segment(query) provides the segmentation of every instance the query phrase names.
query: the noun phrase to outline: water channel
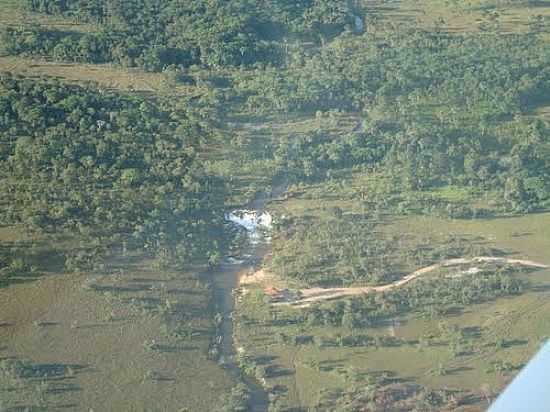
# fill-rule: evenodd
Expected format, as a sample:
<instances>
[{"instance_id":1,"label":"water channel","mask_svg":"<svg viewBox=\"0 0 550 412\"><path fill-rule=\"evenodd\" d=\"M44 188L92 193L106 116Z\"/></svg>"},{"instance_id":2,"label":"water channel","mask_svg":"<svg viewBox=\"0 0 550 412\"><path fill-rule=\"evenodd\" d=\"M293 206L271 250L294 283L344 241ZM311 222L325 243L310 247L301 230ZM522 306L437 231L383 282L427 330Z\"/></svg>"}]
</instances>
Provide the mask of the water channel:
<instances>
[{"instance_id":1,"label":"water channel","mask_svg":"<svg viewBox=\"0 0 550 412\"><path fill-rule=\"evenodd\" d=\"M270 249L268 228L271 222L269 214L264 214L267 203L272 199L278 196L284 191L286 186L282 185L273 190L269 196L261 196L239 211L234 211L227 214L225 219L247 231L248 239L246 251L242 250L240 256L226 256L220 265L212 271L213 289L217 312L221 315L221 321L218 328L218 333L220 342L218 347L219 353L219 362L237 378L247 385L251 396L249 404L249 410L255 412L266 412L269 404L268 395L260 383L252 377L243 376L235 360L236 350L233 335L233 322L232 315L234 307L234 290L238 287L240 277L254 269L261 263L265 255Z\"/></svg>"}]
</instances>

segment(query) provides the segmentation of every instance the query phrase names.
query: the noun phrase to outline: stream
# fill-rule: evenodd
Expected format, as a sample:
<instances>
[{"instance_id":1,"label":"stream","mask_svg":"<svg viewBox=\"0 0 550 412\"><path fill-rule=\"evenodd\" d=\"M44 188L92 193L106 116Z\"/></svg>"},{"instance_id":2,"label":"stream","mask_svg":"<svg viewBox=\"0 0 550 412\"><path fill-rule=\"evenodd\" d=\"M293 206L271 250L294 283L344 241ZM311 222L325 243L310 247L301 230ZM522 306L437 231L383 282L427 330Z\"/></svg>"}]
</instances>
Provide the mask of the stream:
<instances>
[{"instance_id":1,"label":"stream","mask_svg":"<svg viewBox=\"0 0 550 412\"><path fill-rule=\"evenodd\" d=\"M246 384L250 392L250 399L248 410L255 412L267 412L269 404L268 395L260 383L252 377L242 374L235 358L236 350L233 337L233 325L232 314L234 306L234 298L233 291L238 287L240 276L252 270L259 265L270 248L268 228L271 224L271 216L263 211L269 200L279 195L285 190L286 186L282 185L273 190L270 196L262 196L251 202L246 208L228 213L225 217L229 224L245 230L248 236L246 251L240 250L241 256L226 256L218 267L212 270L213 292L217 311L221 316L221 321L218 325L218 337L219 343L218 347L219 363L238 379Z\"/></svg>"}]
</instances>

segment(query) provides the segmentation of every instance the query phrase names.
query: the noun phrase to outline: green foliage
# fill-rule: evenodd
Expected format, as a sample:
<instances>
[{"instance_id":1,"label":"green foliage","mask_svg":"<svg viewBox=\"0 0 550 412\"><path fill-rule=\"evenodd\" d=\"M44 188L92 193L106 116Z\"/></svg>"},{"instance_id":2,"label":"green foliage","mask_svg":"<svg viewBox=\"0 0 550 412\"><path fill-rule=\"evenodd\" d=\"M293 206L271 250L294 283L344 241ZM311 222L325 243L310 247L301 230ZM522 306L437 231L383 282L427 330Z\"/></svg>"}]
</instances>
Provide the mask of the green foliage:
<instances>
[{"instance_id":1,"label":"green foliage","mask_svg":"<svg viewBox=\"0 0 550 412\"><path fill-rule=\"evenodd\" d=\"M248 406L250 398L250 394L249 390L246 385L242 384L237 384L231 391L231 393L227 395L223 395L220 399L220 406L215 410L218 412L245 412L249 410Z\"/></svg>"},{"instance_id":2,"label":"green foliage","mask_svg":"<svg viewBox=\"0 0 550 412\"><path fill-rule=\"evenodd\" d=\"M37 269L34 265L35 256L32 255L36 252L32 245L25 245L21 247L14 245L5 244L0 246L0 282L8 279L11 277L19 277L37 274Z\"/></svg>"},{"instance_id":3,"label":"green foliage","mask_svg":"<svg viewBox=\"0 0 550 412\"><path fill-rule=\"evenodd\" d=\"M320 391L319 398L315 406L317 410L350 411L375 410L386 410L391 409L403 411L436 411L448 409L455 406L452 391L448 390L429 390L418 385L403 383L394 383L391 378L383 376L377 377L369 375L366 382L358 382L346 386L346 389L337 391Z\"/></svg>"},{"instance_id":4,"label":"green foliage","mask_svg":"<svg viewBox=\"0 0 550 412\"><path fill-rule=\"evenodd\" d=\"M439 239L425 238L418 236L393 235L383 232L380 222L368 215L347 214L334 217L309 218L285 223L279 227L280 234L274 240L274 257L268 261L270 270L289 278L298 280L309 285L322 286L346 286L352 284L385 284L397 279L406 273L406 268L414 269L426 266L444 259L467 256L483 255L486 249L482 244L471 239L452 235Z\"/></svg>"},{"instance_id":5,"label":"green foliage","mask_svg":"<svg viewBox=\"0 0 550 412\"><path fill-rule=\"evenodd\" d=\"M386 32L381 31L358 36L342 35L325 47L308 52L299 49L291 51L286 71L268 70L260 74L260 79L239 72L237 79L246 85L248 80L256 82L257 87L270 88L272 94L260 89L258 94L266 97L287 96L288 107L278 106L282 110L295 110L362 109L368 111L382 107L390 112L412 110L418 113L418 104L445 103L449 108L460 109L462 104L471 109L470 116L481 119L519 112L529 104L544 100L548 84L547 62L550 57L549 45L538 38L518 35L507 36L467 34L459 36L443 33L431 33L420 31L397 30ZM271 89L275 83L285 87ZM408 113L403 113L404 118L409 118ZM249 94L253 96L253 89L249 89ZM480 48L486 52L479 54Z\"/></svg>"},{"instance_id":6,"label":"green foliage","mask_svg":"<svg viewBox=\"0 0 550 412\"><path fill-rule=\"evenodd\" d=\"M222 0L185 2L174 0L160 2L149 0L116 1L98 0L91 1L27 0L26 5L29 10L50 15L63 15L77 20L96 23L100 28L99 33L84 35L81 39L70 33L61 33L34 28L32 43L28 41L28 28L10 29L5 32L3 38L9 52L15 54L45 54L62 61L78 61L95 63L103 61L111 61L128 66L138 66L150 71L159 71L171 65L189 66L200 62L211 67L249 65L259 62L280 63L282 49L272 40L291 33L315 37L319 33L329 37L339 33L350 23L354 12L347 1L310 0L301 2L266 0L260 2L245 0L227 2Z\"/></svg>"},{"instance_id":7,"label":"green foliage","mask_svg":"<svg viewBox=\"0 0 550 412\"><path fill-rule=\"evenodd\" d=\"M48 378L45 376L41 376L30 362L25 360L11 359L5 359L0 362L0 410L45 410L48 405L50 398L50 385L45 381L40 379Z\"/></svg>"},{"instance_id":8,"label":"green foliage","mask_svg":"<svg viewBox=\"0 0 550 412\"><path fill-rule=\"evenodd\" d=\"M405 29L380 30L375 26L361 37L343 33L355 16L361 16L363 12L346 1L311 0L300 2L278 0L225 2L204 0L183 4L177 1L153 2L149 0L74 2L28 0L28 9L42 13L60 14L99 24L100 32L89 34L48 32L36 27L10 28L4 32L4 42L11 53L48 55L61 60L92 62L114 61L129 66L139 66L151 71L167 70L177 74L179 67L201 64L214 68L246 65L251 69L224 71L232 81L226 94L234 102L258 113L333 110L362 111L362 119L353 132L340 134L323 129L278 137L274 142L274 158L282 174L298 181L329 179L343 169L382 170L400 183L402 191L426 191L450 185L459 188L491 189L501 195L503 205L513 213L543 208L549 201L550 166L544 149L550 145L548 126L542 122L519 118L534 106L546 102L550 84L550 47L538 36L512 35L500 36L495 33L453 35L448 33ZM299 39L326 38L334 39L323 47L311 48L286 40L297 35ZM479 217L478 211L461 205L447 210L451 217Z\"/></svg>"},{"instance_id":9,"label":"green foliage","mask_svg":"<svg viewBox=\"0 0 550 412\"><path fill-rule=\"evenodd\" d=\"M434 305L445 308L449 307L460 308L493 300L499 297L516 295L522 292L525 284L510 274L488 270L474 275L466 275L460 278L440 280L436 278L424 280L418 280L398 289L391 290L382 294L370 294L360 298L354 298L346 302L340 301L309 309L303 320L310 325L329 326L342 326L350 329L361 328L375 324L381 320L412 312L429 315ZM455 355L460 355L459 345L455 345ZM455 343L461 344L460 335ZM392 345L387 342L381 345ZM438 315L446 315L444 311ZM349 319L352 312L353 318Z\"/></svg>"},{"instance_id":10,"label":"green foliage","mask_svg":"<svg viewBox=\"0 0 550 412\"><path fill-rule=\"evenodd\" d=\"M292 236L284 240L280 239L274 244L275 252L274 256L270 263L271 269L285 276L318 285L341 285L360 281L372 283L377 283L388 281L395 275L396 267L391 258L392 254L397 251L397 240L381 238L374 230L375 225L366 219L357 216L338 219L330 219L319 221L314 224L310 222L303 222L303 226L295 227Z\"/></svg>"},{"instance_id":11,"label":"green foliage","mask_svg":"<svg viewBox=\"0 0 550 412\"><path fill-rule=\"evenodd\" d=\"M353 168L365 171L378 170L400 182L400 191L427 191L447 186L498 192L509 210L519 212L543 208L549 201L550 163L548 153L550 130L546 122L521 116L528 113L534 105L545 103L550 89L550 46L538 37L515 35L505 36L468 34L459 36L442 33L394 31L368 33L362 37L342 35L326 46L312 51L290 50L285 69L267 68L259 72L234 72L234 98L244 102L247 109L262 113L274 111L309 113L334 110L361 111L360 120L352 132L336 133L323 126L311 131L291 133L276 139L274 157L284 174L297 181L314 181L330 179L341 171ZM452 217L476 217L478 212L467 209L448 210Z\"/></svg>"},{"instance_id":12,"label":"green foliage","mask_svg":"<svg viewBox=\"0 0 550 412\"><path fill-rule=\"evenodd\" d=\"M274 158L281 170L287 177L298 181L323 179L331 176L337 170L360 165L364 167L372 167L376 165L382 160L388 149L389 145L384 140L384 133L380 126L373 123L371 128L364 132L351 132L343 136L334 134L323 129L322 127L312 132L298 133L284 136L277 140L274 154Z\"/></svg>"},{"instance_id":13,"label":"green foliage","mask_svg":"<svg viewBox=\"0 0 550 412\"><path fill-rule=\"evenodd\" d=\"M1 179L2 221L8 224L20 223L34 231L78 234L84 239L102 240L87 250L76 251L66 259L68 268L81 267L89 268L95 254L112 246L123 245L149 251L152 255L177 257L181 262L197 258L206 259L207 251L217 251L217 245L211 235L220 231L224 191L217 180L206 175L197 159L198 142L209 140L212 132L201 118L200 110L182 103L154 102L135 97L130 98L97 89L64 85L54 82L24 80L3 74L0 80L0 105L3 109L0 124L3 163Z\"/></svg>"}]
</instances>

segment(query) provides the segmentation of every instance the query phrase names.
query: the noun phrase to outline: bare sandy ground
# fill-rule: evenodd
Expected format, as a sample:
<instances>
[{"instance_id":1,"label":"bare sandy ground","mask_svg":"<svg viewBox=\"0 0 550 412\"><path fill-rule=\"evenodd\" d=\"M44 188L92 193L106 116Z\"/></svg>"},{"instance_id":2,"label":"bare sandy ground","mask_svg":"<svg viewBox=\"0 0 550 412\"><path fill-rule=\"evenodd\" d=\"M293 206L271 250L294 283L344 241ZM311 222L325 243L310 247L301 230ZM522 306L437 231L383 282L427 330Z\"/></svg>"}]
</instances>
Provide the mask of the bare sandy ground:
<instances>
[{"instance_id":1,"label":"bare sandy ground","mask_svg":"<svg viewBox=\"0 0 550 412\"><path fill-rule=\"evenodd\" d=\"M260 269L252 274L243 276L239 279L239 283L242 287L244 285L259 284L267 284L267 282L271 283L273 277L267 273L264 269Z\"/></svg>"},{"instance_id":2,"label":"bare sandy ground","mask_svg":"<svg viewBox=\"0 0 550 412\"><path fill-rule=\"evenodd\" d=\"M407 275L399 280L386 285L369 287L329 288L308 288L299 290L297 295L300 296L298 299L286 300L273 303L274 306L290 306L298 308L305 308L316 302L331 300L348 296L353 296L371 293L377 293L386 292L403 286L415 280L424 275L440 268L446 268L468 264L483 263L488 263L518 265L542 269L550 268L549 266L535 261L528 260L481 256L482 257L448 259L436 264L431 265L417 270ZM240 281L240 285L244 286L254 284L259 284L265 287L272 287L274 276L262 269L249 276L243 276Z\"/></svg>"}]
</instances>

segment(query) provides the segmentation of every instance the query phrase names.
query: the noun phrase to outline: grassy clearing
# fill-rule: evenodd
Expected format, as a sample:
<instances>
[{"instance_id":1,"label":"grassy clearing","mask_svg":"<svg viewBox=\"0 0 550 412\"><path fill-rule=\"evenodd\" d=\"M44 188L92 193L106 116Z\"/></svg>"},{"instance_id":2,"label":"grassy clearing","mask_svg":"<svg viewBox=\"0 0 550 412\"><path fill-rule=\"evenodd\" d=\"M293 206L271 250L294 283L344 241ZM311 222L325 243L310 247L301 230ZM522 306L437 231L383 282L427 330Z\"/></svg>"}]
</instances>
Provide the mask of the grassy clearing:
<instances>
[{"instance_id":1,"label":"grassy clearing","mask_svg":"<svg viewBox=\"0 0 550 412\"><path fill-rule=\"evenodd\" d=\"M0 242L12 242L29 240L29 235L18 229L14 227L0 227Z\"/></svg>"},{"instance_id":2,"label":"grassy clearing","mask_svg":"<svg viewBox=\"0 0 550 412\"><path fill-rule=\"evenodd\" d=\"M467 202L477 197L475 191L470 188L465 187L445 186L432 191L432 194L440 199L450 202Z\"/></svg>"},{"instance_id":3,"label":"grassy clearing","mask_svg":"<svg viewBox=\"0 0 550 412\"><path fill-rule=\"evenodd\" d=\"M45 60L36 60L10 56L8 57L0 57L0 71L15 73L28 77L53 77L65 81L80 83L85 83L89 82L96 83L103 87L126 91L153 92L167 92L171 86L164 75L159 73L149 73L107 65L76 64L70 63L49 62ZM178 87L176 91L186 92L187 87ZM171 88L170 93L175 92Z\"/></svg>"},{"instance_id":4,"label":"grassy clearing","mask_svg":"<svg viewBox=\"0 0 550 412\"><path fill-rule=\"evenodd\" d=\"M539 260L544 263L550 263L548 253L550 246L550 213L541 213L523 216L482 220L449 220L424 217L414 217L403 219L396 224L397 229L404 232L443 233L471 234L489 239L495 244L516 256L526 256L534 260Z\"/></svg>"},{"instance_id":5,"label":"grassy clearing","mask_svg":"<svg viewBox=\"0 0 550 412\"><path fill-rule=\"evenodd\" d=\"M346 336L351 331L337 327L305 327L299 323L294 325L278 321L295 317L297 312L289 312L285 309L276 313L265 308L260 293L252 290L241 301L238 308L242 318L236 331L238 342L252 359L261 359L268 355L272 358L269 362L275 373L265 381L269 387L283 386L289 390L282 393L280 402L291 407L312 407L318 402L320 389L344 389L351 384L348 376L351 371L369 373L383 371L431 388L453 388L472 394L475 403L458 410L482 410L485 406L484 395L497 393L525 362L535 353L543 339L550 334L548 291L550 287L550 270L542 270L518 275L529 281L529 287L523 294L483 304L474 305L456 313L442 318L421 318L413 314L386 324L357 330L353 333L374 336L394 336L400 344L390 347L320 347L314 343L301 344L281 343L280 334L291 336L311 336L315 339L332 339L339 334ZM547 251L550 246L549 225L550 213L519 217L469 221L416 217L400 219L385 228L389 231L404 234L421 232L427 235L442 236L451 233L489 238L492 245L507 250L514 256L523 256L549 263ZM449 329L463 331L462 354L456 355L451 351Z\"/></svg>"},{"instance_id":6,"label":"grassy clearing","mask_svg":"<svg viewBox=\"0 0 550 412\"><path fill-rule=\"evenodd\" d=\"M0 27L12 26L16 26L24 24L38 25L45 26L53 30L80 32L96 32L98 28L91 24L84 24L61 17L49 16L30 12L24 9L23 1L19 0L0 0Z\"/></svg>"},{"instance_id":7,"label":"grassy clearing","mask_svg":"<svg viewBox=\"0 0 550 412\"><path fill-rule=\"evenodd\" d=\"M473 32L495 29L505 33L523 33L535 30L547 31L549 27L547 18L550 17L550 2L544 1L531 5L526 2L501 2L494 0L476 0L467 2L459 1L429 0L414 1L410 0L394 0L389 2L373 1L367 1L366 9L386 24L396 24L420 27L429 30L444 30L452 33Z\"/></svg>"},{"instance_id":8,"label":"grassy clearing","mask_svg":"<svg viewBox=\"0 0 550 412\"><path fill-rule=\"evenodd\" d=\"M209 290L192 273L176 273L153 268L150 262L133 258L110 262L110 274L64 275L51 274L35 282L14 285L0 290L2 321L0 325L0 358L29 360L33 375L24 374L18 384L23 388L31 388L38 379L48 385L41 404L51 409L70 404L81 410L125 410L146 411L155 410L178 411L186 408L190 410L213 410L218 395L230 387L231 379L225 371L205 357L213 329L207 306L209 297ZM11 400L7 407L33 405L34 400L21 390L21 396Z\"/></svg>"}]
</instances>

